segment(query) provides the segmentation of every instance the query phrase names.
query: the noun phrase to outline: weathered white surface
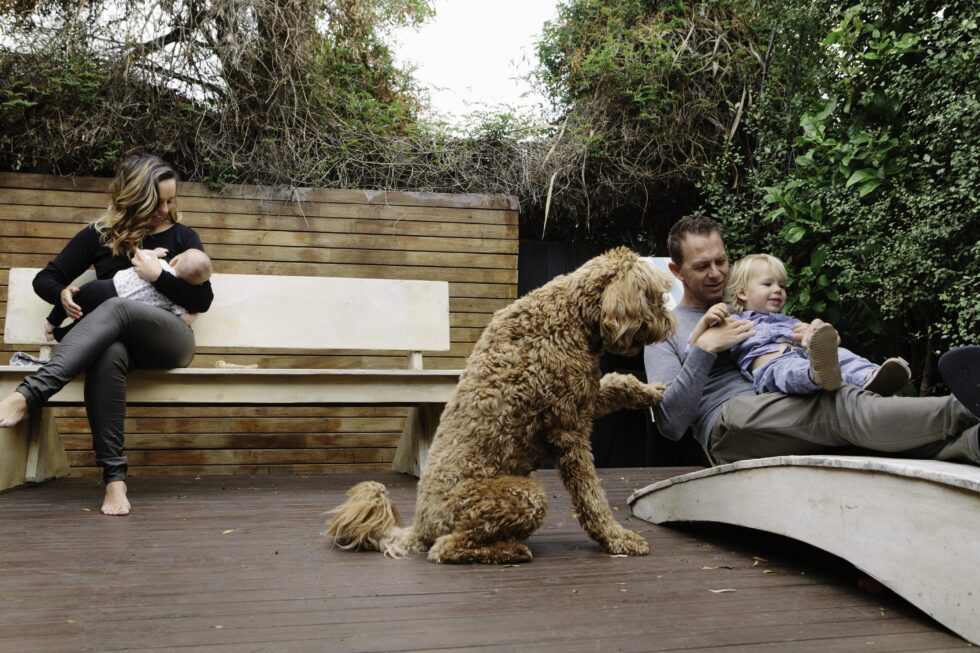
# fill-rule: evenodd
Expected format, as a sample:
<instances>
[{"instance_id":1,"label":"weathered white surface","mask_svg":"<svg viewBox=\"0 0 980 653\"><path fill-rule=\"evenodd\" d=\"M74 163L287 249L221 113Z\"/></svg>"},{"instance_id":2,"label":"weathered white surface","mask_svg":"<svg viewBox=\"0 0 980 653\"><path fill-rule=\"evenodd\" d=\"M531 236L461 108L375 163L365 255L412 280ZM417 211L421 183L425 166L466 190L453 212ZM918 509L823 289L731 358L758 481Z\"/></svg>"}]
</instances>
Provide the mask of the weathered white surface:
<instances>
[{"instance_id":1,"label":"weathered white surface","mask_svg":"<svg viewBox=\"0 0 980 653\"><path fill-rule=\"evenodd\" d=\"M967 640L980 643L980 467L934 461L842 456L786 456L738 462L703 470L650 485L634 493L628 501L635 516L658 524L676 521L704 521L728 523L768 531L803 541L844 558Z\"/></svg>"},{"instance_id":2,"label":"weathered white surface","mask_svg":"<svg viewBox=\"0 0 980 653\"><path fill-rule=\"evenodd\" d=\"M420 476L444 404L449 400L458 382L460 370L290 370L187 368L161 371L136 371L127 377L127 400L131 402L172 404L190 403L269 404L413 405L393 459L393 470ZM0 491L31 482L38 482L67 475L68 465L65 453L47 408L13 428L0 428ZM0 397L8 395L26 376L39 369L34 366L0 366ZM50 399L47 405L83 403L84 377L78 377Z\"/></svg>"},{"instance_id":3,"label":"weathered white surface","mask_svg":"<svg viewBox=\"0 0 980 653\"><path fill-rule=\"evenodd\" d=\"M456 388L460 371L423 370L421 351L447 351L450 347L448 282L253 275L212 275L215 298L210 310L193 323L197 347L330 350L383 350L408 352L403 370L344 369L213 369L195 368L155 371L139 370L127 377L127 401L149 403L308 404L387 404L417 406L408 420L395 457L396 470L419 475L443 405ZM54 422L33 416L14 429L0 429L0 456L5 457L0 473L0 490L67 473L67 462L56 431L52 437L31 436L29 447L24 433L34 433ZM51 307L36 296L31 285L37 269L16 268L10 271L4 342L19 345L46 345L41 327ZM38 367L0 365L0 397L5 396ZM50 399L49 404L82 403L84 378L79 376ZM72 285L79 285L95 277L90 270Z\"/></svg>"},{"instance_id":4,"label":"weathered white surface","mask_svg":"<svg viewBox=\"0 0 980 653\"><path fill-rule=\"evenodd\" d=\"M137 403L324 404L388 404L444 403L448 401L458 381L460 370L229 369L199 368L185 368L159 371L138 370L127 376L127 401ZM8 395L27 376L39 368L32 366L0 366L0 397ZM84 401L82 376L71 382L49 400L49 404L78 404Z\"/></svg>"},{"instance_id":5,"label":"weathered white surface","mask_svg":"<svg viewBox=\"0 0 980 653\"><path fill-rule=\"evenodd\" d=\"M215 298L210 310L200 316L193 326L197 347L235 347L277 349L344 349L430 351L447 351L450 347L448 282L433 281L223 274L215 273L211 279ZM16 345L45 344L41 326L52 307L34 294L31 282L38 269L15 268L10 271L7 316L3 342ZM73 284L77 286L95 277L89 270Z\"/></svg>"},{"instance_id":6,"label":"weathered white surface","mask_svg":"<svg viewBox=\"0 0 980 653\"><path fill-rule=\"evenodd\" d=\"M657 269L670 275L673 280L673 284L671 290L667 295L665 303L668 309L672 309L679 303L683 295L683 285L670 271L668 265L670 261L669 257L645 257L645 260Z\"/></svg>"}]
</instances>

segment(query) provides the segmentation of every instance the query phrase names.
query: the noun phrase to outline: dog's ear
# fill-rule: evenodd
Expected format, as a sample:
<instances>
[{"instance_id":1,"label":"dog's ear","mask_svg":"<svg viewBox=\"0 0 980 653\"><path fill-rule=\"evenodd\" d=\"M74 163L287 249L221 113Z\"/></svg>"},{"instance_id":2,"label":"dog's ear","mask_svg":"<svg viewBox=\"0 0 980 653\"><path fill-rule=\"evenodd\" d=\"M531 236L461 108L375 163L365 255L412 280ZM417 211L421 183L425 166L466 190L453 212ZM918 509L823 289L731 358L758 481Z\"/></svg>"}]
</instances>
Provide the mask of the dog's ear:
<instances>
[{"instance_id":1,"label":"dog's ear","mask_svg":"<svg viewBox=\"0 0 980 653\"><path fill-rule=\"evenodd\" d=\"M646 344L666 339L674 332L675 326L672 314L666 307L665 298L673 283L669 276L633 254L633 261L623 273L613 278L603 292L601 306L600 330L605 350L615 354L633 354Z\"/></svg>"}]
</instances>

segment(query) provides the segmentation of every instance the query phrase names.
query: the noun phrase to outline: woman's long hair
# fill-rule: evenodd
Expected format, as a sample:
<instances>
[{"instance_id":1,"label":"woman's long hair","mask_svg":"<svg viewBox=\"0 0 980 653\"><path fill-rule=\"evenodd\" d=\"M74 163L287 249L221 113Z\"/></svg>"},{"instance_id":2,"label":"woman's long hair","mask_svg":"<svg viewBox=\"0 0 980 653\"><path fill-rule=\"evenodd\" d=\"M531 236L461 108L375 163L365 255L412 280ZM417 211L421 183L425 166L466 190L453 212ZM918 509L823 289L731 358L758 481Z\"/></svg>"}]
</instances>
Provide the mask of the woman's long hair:
<instances>
[{"instance_id":1,"label":"woman's long hair","mask_svg":"<svg viewBox=\"0 0 980 653\"><path fill-rule=\"evenodd\" d=\"M169 179L177 179L177 174L168 164L154 155L141 154L132 156L122 163L109 187L110 203L105 213L93 222L94 227L101 235L102 243L110 248L114 255L124 254L128 256L141 246L143 240L150 230L152 218L159 204L159 183ZM172 224L180 221L180 215L172 206L169 217Z\"/></svg>"}]
</instances>

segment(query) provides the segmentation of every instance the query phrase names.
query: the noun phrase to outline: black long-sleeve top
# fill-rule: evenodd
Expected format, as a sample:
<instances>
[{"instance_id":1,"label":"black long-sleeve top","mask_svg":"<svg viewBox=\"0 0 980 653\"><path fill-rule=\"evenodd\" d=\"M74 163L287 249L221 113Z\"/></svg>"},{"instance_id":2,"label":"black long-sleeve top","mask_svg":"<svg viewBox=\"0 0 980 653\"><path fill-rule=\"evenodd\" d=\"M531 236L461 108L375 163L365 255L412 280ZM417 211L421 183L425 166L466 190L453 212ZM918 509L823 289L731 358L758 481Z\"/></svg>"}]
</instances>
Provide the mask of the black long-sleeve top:
<instances>
[{"instance_id":1,"label":"black long-sleeve top","mask_svg":"<svg viewBox=\"0 0 980 653\"><path fill-rule=\"evenodd\" d=\"M56 305L60 304L60 292L84 271L93 265L98 279L111 279L116 272L133 266L127 255L113 255L108 247L102 244L99 232L91 224L83 228L48 265L35 276L33 286L37 295L49 303ZM214 299L210 282L197 286L190 285L173 275L163 272L153 284L159 292L191 313L206 312ZM194 248L203 250L202 242L194 230L178 223L162 232L146 236L143 241L142 248L151 249L162 247L168 250L166 258L168 262L176 255L188 249Z\"/></svg>"}]
</instances>

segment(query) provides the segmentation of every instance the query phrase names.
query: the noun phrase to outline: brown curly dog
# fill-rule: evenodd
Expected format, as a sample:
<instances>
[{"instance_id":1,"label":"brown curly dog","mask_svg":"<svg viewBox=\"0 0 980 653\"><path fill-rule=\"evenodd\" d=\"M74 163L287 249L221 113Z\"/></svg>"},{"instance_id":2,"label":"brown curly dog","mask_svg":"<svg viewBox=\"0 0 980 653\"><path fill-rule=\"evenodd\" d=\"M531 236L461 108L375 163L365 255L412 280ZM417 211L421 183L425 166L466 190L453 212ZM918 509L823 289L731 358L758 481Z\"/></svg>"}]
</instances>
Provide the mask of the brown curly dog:
<instances>
[{"instance_id":1,"label":"brown curly dog","mask_svg":"<svg viewBox=\"0 0 980 653\"><path fill-rule=\"evenodd\" d=\"M394 558L428 550L428 560L441 563L512 563L532 560L531 550L523 543L542 523L548 504L544 490L530 475L545 459L553 460L572 499L577 518L588 535L610 554L644 555L650 551L643 537L617 524L596 475L590 444L592 420L617 410L657 405L665 389L662 384L647 385L630 375L600 373L600 354L635 355L647 344L668 338L674 331L673 318L663 303L673 281L627 248L617 248L591 260L572 273L557 278L494 314L468 359L456 391L443 412L425 468L419 480L414 527L401 528L398 513L380 482L362 482L348 492L349 500L334 510L327 533L339 547L379 550Z\"/></svg>"}]
</instances>

